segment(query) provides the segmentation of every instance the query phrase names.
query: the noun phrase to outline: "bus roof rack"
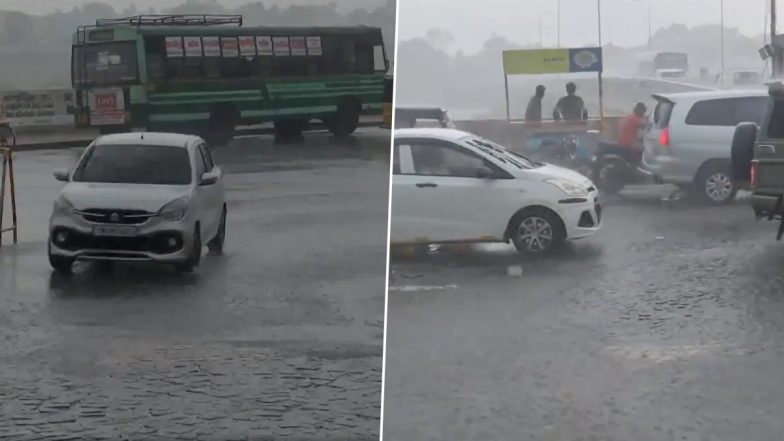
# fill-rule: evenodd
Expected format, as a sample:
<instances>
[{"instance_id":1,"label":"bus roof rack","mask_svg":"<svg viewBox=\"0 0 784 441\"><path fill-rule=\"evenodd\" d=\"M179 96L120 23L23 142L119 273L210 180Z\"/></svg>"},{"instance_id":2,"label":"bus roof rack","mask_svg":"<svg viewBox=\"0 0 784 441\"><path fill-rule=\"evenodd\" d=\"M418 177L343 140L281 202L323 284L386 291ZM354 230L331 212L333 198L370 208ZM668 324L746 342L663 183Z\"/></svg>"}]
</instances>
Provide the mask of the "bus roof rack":
<instances>
[{"instance_id":1,"label":"bus roof rack","mask_svg":"<svg viewBox=\"0 0 784 441\"><path fill-rule=\"evenodd\" d=\"M105 19L97 19L95 26L97 28L121 25L144 26L204 26L233 25L242 26L243 22L243 15L201 14L180 14L178 15L141 15L121 18Z\"/></svg>"}]
</instances>

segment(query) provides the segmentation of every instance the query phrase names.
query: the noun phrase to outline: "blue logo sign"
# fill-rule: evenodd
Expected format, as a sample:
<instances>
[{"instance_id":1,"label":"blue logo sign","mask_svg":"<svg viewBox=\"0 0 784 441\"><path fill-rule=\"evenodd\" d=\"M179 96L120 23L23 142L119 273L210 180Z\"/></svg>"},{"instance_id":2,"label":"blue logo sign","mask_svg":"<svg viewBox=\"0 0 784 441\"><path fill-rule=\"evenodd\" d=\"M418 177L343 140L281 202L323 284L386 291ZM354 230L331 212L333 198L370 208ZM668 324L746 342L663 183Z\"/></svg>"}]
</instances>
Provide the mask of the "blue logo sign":
<instances>
[{"instance_id":1,"label":"blue logo sign","mask_svg":"<svg viewBox=\"0 0 784 441\"><path fill-rule=\"evenodd\" d=\"M569 49L569 58L570 72L602 72L603 68L602 49L598 47L594 47L592 48L573 48Z\"/></svg>"}]
</instances>

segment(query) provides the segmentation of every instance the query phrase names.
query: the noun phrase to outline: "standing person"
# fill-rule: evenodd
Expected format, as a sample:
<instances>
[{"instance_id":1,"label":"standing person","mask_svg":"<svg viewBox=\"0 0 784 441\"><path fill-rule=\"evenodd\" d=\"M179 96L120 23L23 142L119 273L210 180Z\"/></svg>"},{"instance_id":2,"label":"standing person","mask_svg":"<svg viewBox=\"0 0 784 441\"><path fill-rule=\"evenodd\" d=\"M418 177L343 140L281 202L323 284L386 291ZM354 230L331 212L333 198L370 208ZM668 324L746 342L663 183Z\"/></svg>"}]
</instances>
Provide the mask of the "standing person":
<instances>
[{"instance_id":1,"label":"standing person","mask_svg":"<svg viewBox=\"0 0 784 441\"><path fill-rule=\"evenodd\" d=\"M566 89L567 95L559 99L553 112L553 119L557 121L563 120L566 121L585 121L588 117L584 102L582 98L576 94L576 85L572 82L566 83Z\"/></svg>"},{"instance_id":2,"label":"standing person","mask_svg":"<svg viewBox=\"0 0 784 441\"><path fill-rule=\"evenodd\" d=\"M525 117L525 122L541 122L542 118L542 101L545 94L546 88L542 85L538 85L536 88L535 95L531 97L527 106Z\"/></svg>"}]
</instances>

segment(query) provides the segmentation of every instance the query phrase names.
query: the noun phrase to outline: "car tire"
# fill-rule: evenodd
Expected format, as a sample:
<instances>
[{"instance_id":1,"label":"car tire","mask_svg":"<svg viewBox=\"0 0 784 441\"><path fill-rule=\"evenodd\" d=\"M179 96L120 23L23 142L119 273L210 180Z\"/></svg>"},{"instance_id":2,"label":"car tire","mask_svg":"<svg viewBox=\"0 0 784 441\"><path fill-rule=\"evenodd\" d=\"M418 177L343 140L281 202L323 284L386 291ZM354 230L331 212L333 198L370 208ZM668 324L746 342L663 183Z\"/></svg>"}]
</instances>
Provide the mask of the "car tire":
<instances>
[{"instance_id":1,"label":"car tire","mask_svg":"<svg viewBox=\"0 0 784 441\"><path fill-rule=\"evenodd\" d=\"M521 211L512 218L509 225L509 236L516 249L521 253L527 255L539 255L551 252L563 246L566 239L566 233L561 219L552 211L542 208L529 208Z\"/></svg>"},{"instance_id":2,"label":"car tire","mask_svg":"<svg viewBox=\"0 0 784 441\"><path fill-rule=\"evenodd\" d=\"M738 182L748 182L750 178L751 163L754 155L754 145L756 141L758 131L758 127L753 123L741 123L736 128L733 137L731 147L731 165L732 179Z\"/></svg>"},{"instance_id":3,"label":"car tire","mask_svg":"<svg viewBox=\"0 0 784 441\"><path fill-rule=\"evenodd\" d=\"M200 229L197 225L194 232L194 238L193 245L191 251L191 255L183 262L177 265L177 269L181 272L188 273L192 272L199 264L201 259L202 249L202 243L200 235Z\"/></svg>"},{"instance_id":4,"label":"car tire","mask_svg":"<svg viewBox=\"0 0 784 441\"><path fill-rule=\"evenodd\" d=\"M57 273L64 274L71 274L73 266L74 260L73 258L65 257L52 254L51 250L51 246L48 246L48 258L51 266Z\"/></svg>"},{"instance_id":5,"label":"car tire","mask_svg":"<svg viewBox=\"0 0 784 441\"><path fill-rule=\"evenodd\" d=\"M208 249L210 253L219 255L223 253L224 245L225 241L226 227L227 210L225 206L223 206L220 224L219 229L215 236L208 244Z\"/></svg>"},{"instance_id":6,"label":"car tire","mask_svg":"<svg viewBox=\"0 0 784 441\"><path fill-rule=\"evenodd\" d=\"M714 161L703 166L696 177L694 191L699 200L710 205L720 205L730 203L733 201L738 190L738 185L732 178L731 166L728 162L722 161Z\"/></svg>"}]
</instances>

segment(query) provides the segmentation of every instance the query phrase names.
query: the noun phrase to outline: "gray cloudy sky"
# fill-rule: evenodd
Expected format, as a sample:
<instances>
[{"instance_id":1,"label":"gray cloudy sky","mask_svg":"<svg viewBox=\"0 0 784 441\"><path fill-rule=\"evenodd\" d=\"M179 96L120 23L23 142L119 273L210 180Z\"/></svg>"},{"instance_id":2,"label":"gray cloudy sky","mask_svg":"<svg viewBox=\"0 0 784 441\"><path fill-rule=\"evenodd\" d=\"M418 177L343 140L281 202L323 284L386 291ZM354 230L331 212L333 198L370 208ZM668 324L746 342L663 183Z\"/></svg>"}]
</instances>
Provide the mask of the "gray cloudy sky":
<instances>
[{"instance_id":1,"label":"gray cloudy sky","mask_svg":"<svg viewBox=\"0 0 784 441\"><path fill-rule=\"evenodd\" d=\"M431 27L446 30L454 35L455 43L450 49L471 52L481 48L482 43L494 33L520 43L539 42L539 23L541 17L544 45L554 45L556 37L556 0L399 0L399 36L405 39L424 35ZM721 0L602 0L603 39L624 46L641 44L647 41L648 21L648 5L650 1L654 28L680 22L689 26L720 22ZM563 46L584 44L597 41L597 0L561 0L561 42ZM764 27L764 16L767 0L724 0L725 26L738 28L746 35L761 35ZM781 11L778 16L784 15L784 2L779 2ZM778 20L780 29L784 20Z\"/></svg>"},{"instance_id":2,"label":"gray cloudy sky","mask_svg":"<svg viewBox=\"0 0 784 441\"><path fill-rule=\"evenodd\" d=\"M98 2L109 4L120 10L124 9L128 4L134 4L141 9L150 7L161 8L182 4L186 0L0 0L0 9L17 10L34 14L39 14L53 11L57 9L68 10L74 7L85 3ZM382 4L383 0L353 0L348 2L337 0L223 0L218 1L224 6L233 7L257 1L261 1L266 4L276 4L280 5L291 4L327 4L335 1L340 7L341 3L350 3L352 10L355 4L367 3L367 9L372 9Z\"/></svg>"}]
</instances>

